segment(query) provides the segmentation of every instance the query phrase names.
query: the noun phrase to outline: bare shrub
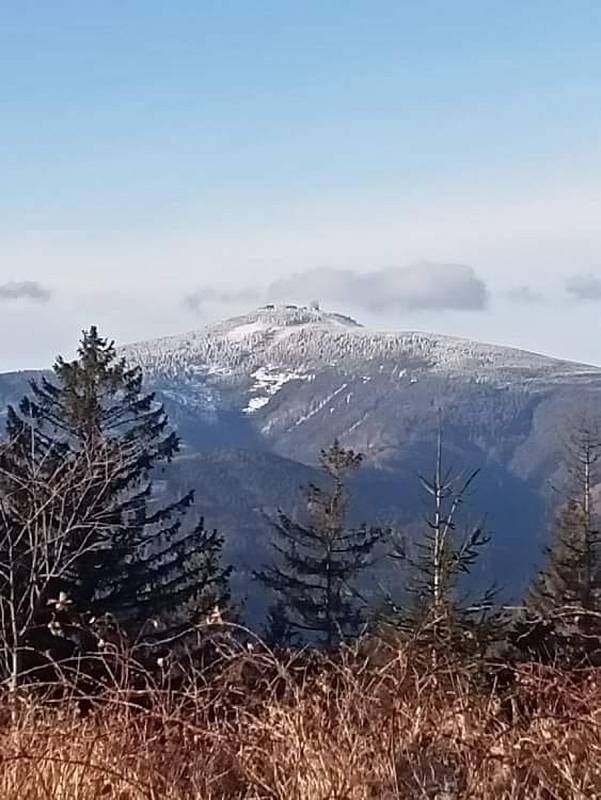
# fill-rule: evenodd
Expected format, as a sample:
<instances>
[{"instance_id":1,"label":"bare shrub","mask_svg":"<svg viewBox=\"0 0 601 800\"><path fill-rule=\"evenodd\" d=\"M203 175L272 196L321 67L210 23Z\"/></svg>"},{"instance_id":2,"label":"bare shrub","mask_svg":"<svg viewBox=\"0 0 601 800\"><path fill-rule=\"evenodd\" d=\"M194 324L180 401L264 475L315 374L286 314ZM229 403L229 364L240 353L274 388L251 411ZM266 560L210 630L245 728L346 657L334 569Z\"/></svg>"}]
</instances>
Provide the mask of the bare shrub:
<instances>
[{"instance_id":1,"label":"bare shrub","mask_svg":"<svg viewBox=\"0 0 601 800\"><path fill-rule=\"evenodd\" d=\"M193 657L183 658L161 677L149 676L143 692L115 682L84 719L75 704L64 701L56 707L28 703L25 695L13 721L4 704L0 744L0 797L11 798L118 798L122 800L201 800L267 798L282 800L352 800L407 798L498 800L589 799L601 796L601 674L596 670L569 673L530 664L517 668L506 688L474 682L466 670L439 662L429 669L408 646L398 651L364 644L331 656L303 650L277 652L218 633L211 639L215 654L210 668L198 671Z\"/></svg>"}]
</instances>

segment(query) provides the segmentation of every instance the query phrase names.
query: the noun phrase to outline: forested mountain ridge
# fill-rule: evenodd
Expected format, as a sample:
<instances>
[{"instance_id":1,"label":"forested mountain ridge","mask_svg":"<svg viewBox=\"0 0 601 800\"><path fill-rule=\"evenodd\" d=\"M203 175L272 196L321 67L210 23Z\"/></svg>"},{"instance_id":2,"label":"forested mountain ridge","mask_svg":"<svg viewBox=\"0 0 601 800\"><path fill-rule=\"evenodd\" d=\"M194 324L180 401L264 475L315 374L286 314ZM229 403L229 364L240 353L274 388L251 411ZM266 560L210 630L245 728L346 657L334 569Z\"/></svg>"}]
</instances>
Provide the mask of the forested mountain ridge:
<instances>
[{"instance_id":1,"label":"forested mountain ridge","mask_svg":"<svg viewBox=\"0 0 601 800\"><path fill-rule=\"evenodd\" d=\"M306 460L315 461L312 439L317 432L318 444L323 442L320 429L326 426L377 462L387 461L391 444L398 440L406 422L418 409L422 417L432 417L431 408L440 409L451 426L468 416L472 418L470 438L478 439L479 424L495 436L500 423L504 440L524 433L523 416L545 401L576 392L584 402L594 399L601 386L601 369L550 358L510 348L481 344L457 338L416 332L391 333L369 330L348 317L311 308L267 306L255 312L184 335L123 347L127 360L141 366L150 384L159 387L172 402L210 419L228 411L250 420L252 431L278 450L297 458L300 438L310 447ZM466 416L463 399L467 397L470 407Z\"/></svg>"},{"instance_id":2,"label":"forested mountain ridge","mask_svg":"<svg viewBox=\"0 0 601 800\"><path fill-rule=\"evenodd\" d=\"M366 455L356 494L356 515L402 526L422 515L417 474L431 472L436 429L442 416L448 457L455 468L483 468L471 502L474 514L483 513L494 535L490 558L482 560L485 573L516 591L524 586L541 554L550 499L549 483L556 480L564 427L579 413L593 413L601 407L601 369L516 350L439 335L415 332L383 332L366 329L350 318L311 307L271 306L182 335L121 347L122 355L144 370L147 387L159 392L186 447L172 469L166 468L162 490L188 485L195 488L198 507L226 536L227 548L245 575L264 557L268 528L265 514L276 505L294 506L296 486L313 478L320 449L336 439ZM3 408L26 391L29 375L14 373L0 376L0 400Z\"/></svg>"}]
</instances>

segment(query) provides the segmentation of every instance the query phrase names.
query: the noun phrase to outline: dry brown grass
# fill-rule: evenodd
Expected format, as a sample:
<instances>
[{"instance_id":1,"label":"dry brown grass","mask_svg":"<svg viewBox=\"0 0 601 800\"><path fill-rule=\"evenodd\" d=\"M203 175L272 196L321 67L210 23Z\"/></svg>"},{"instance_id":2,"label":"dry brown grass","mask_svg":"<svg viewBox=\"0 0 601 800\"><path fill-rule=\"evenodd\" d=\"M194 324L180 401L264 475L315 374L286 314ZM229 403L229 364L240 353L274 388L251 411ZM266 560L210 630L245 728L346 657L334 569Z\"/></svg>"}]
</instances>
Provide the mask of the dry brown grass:
<instances>
[{"instance_id":1,"label":"dry brown grass","mask_svg":"<svg viewBox=\"0 0 601 800\"><path fill-rule=\"evenodd\" d=\"M472 680L459 668L426 669L407 651L367 657L352 652L333 661L300 655L278 660L270 652L252 653L232 652L207 681L178 679L177 688L154 689L140 697L115 687L86 717L71 703L55 707L22 701L13 721L5 707L0 737L0 797L4 800L89 800L96 798L127 800L216 800L220 798L276 798L280 800L357 800L399 798L534 800L601 798L601 672L563 673L534 666L520 667L508 689Z\"/></svg>"}]
</instances>

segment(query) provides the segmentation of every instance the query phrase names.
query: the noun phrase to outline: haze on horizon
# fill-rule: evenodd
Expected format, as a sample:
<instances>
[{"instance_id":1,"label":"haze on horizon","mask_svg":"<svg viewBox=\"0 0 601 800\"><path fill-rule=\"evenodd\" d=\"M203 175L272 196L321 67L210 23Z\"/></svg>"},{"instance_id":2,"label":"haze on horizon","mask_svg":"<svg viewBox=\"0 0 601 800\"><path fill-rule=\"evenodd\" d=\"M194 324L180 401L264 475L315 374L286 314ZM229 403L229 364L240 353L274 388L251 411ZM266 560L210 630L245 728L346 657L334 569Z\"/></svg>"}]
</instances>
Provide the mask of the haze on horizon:
<instances>
[{"instance_id":1,"label":"haze on horizon","mask_svg":"<svg viewBox=\"0 0 601 800\"><path fill-rule=\"evenodd\" d=\"M58 352L70 355L80 330L93 323L121 342L164 336L248 310L270 299L320 303L376 328L429 330L512 346L601 365L598 318L601 311L601 72L601 6L593 2L406 2L252 3L183 0L175 5L151 0L39 3L8 0L0 10L1 123L0 133L0 333L0 370L47 366Z\"/></svg>"}]
</instances>

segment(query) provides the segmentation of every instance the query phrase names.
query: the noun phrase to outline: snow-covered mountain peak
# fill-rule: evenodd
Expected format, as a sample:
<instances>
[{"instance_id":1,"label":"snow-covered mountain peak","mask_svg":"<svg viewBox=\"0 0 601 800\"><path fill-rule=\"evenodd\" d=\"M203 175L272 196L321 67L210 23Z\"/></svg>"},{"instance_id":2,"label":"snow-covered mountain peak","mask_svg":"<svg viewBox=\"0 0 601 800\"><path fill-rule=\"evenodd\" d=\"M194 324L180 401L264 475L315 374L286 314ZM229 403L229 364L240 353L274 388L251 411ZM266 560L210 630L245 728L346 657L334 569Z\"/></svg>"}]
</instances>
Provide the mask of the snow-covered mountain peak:
<instances>
[{"instance_id":1,"label":"snow-covered mountain peak","mask_svg":"<svg viewBox=\"0 0 601 800\"><path fill-rule=\"evenodd\" d=\"M209 327L206 331L216 335L224 335L232 341L241 341L254 335L268 334L272 336L280 332L285 332L290 329L297 329L305 326L336 330L360 328L360 324L350 317L335 313L325 311L316 306L305 306L274 304L267 304L245 315L233 318Z\"/></svg>"},{"instance_id":2,"label":"snow-covered mountain peak","mask_svg":"<svg viewBox=\"0 0 601 800\"><path fill-rule=\"evenodd\" d=\"M329 342L335 342L335 348L344 352L354 349L352 343L356 335L367 330L351 317L337 313L325 311L316 306L308 306L267 304L246 314L208 325L187 333L125 346L121 351L130 363L142 366L147 373L174 376L178 374L205 372L216 374L251 374L253 370L268 363L320 361L323 354L330 349Z\"/></svg>"},{"instance_id":3,"label":"snow-covered mountain peak","mask_svg":"<svg viewBox=\"0 0 601 800\"><path fill-rule=\"evenodd\" d=\"M577 374L599 378L600 370L510 348L485 344L449 336L412 331L385 332L364 327L351 318L315 307L269 304L244 315L206 326L190 333L127 346L122 351L131 364L139 364L150 378L173 379L205 383L205 379L247 384L270 382L274 387L283 385L284 377L290 380L334 370L340 374L366 376L377 374L381 376L402 374L415 383L424 374L441 374L459 379L505 385L509 382L568 382Z\"/></svg>"}]
</instances>

